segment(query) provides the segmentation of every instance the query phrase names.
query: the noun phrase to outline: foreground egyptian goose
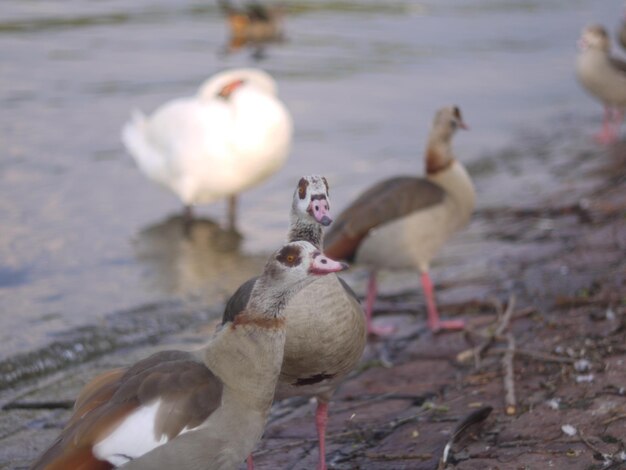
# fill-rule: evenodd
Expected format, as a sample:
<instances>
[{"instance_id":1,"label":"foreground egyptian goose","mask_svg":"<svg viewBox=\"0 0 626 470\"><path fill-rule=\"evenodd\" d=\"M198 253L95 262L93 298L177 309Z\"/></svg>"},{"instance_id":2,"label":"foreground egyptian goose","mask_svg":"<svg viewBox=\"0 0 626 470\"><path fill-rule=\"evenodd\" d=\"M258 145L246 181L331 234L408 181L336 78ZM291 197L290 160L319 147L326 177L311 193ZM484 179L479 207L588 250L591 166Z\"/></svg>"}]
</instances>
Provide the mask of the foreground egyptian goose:
<instances>
[{"instance_id":1,"label":"foreground egyptian goose","mask_svg":"<svg viewBox=\"0 0 626 470\"><path fill-rule=\"evenodd\" d=\"M146 176L175 193L182 201L189 216L192 205L209 203L224 197L229 198L228 220L230 229L235 227L237 194L259 183L277 171L285 162L291 145L292 125L290 115L278 97L275 81L263 70L248 68L226 70L215 75L204 83L196 96L178 99L165 103L148 118L138 111L123 128L122 139L127 149Z\"/></svg>"},{"instance_id":2,"label":"foreground egyptian goose","mask_svg":"<svg viewBox=\"0 0 626 470\"><path fill-rule=\"evenodd\" d=\"M602 130L595 135L596 140L602 143L611 143L617 140L626 105L626 63L611 56L610 49L610 39L605 29L597 24L584 28L579 44L580 48L576 65L578 80L589 92L603 103L605 108L605 115Z\"/></svg>"},{"instance_id":3,"label":"foreground egyptian goose","mask_svg":"<svg viewBox=\"0 0 626 470\"><path fill-rule=\"evenodd\" d=\"M334 391L345 377L357 364L365 346L366 334L364 313L355 294L343 280L334 274L315 281L295 295L287 305L285 312L287 318L287 334L284 357L276 392L276 400L297 395L314 396L317 401L316 420L319 442L319 460L318 469L325 470L325 434L328 412L328 403ZM301 178L294 193L290 218L289 241L304 240L321 247L323 240L322 225L330 225L328 186L325 178L312 176ZM224 322L236 321L236 316L253 291L257 279L253 278L242 285L228 302L224 314ZM251 457L248 468L252 467Z\"/></svg>"},{"instance_id":4,"label":"foreground egyptian goose","mask_svg":"<svg viewBox=\"0 0 626 470\"><path fill-rule=\"evenodd\" d=\"M347 266L323 256L318 248L307 242L301 241L287 244L271 256L262 275L258 278L245 309L231 322L225 323L205 347L194 352L164 351L143 360L127 369L110 371L96 378L85 386L75 403L74 414L60 436L31 468L48 470L105 469L122 465L129 470L166 469L186 470L235 469L243 462L261 436L271 406L282 361L286 331L284 306L297 292L313 283L322 275L342 270ZM321 286L316 292L316 298L323 299L326 294Z\"/></svg>"},{"instance_id":5,"label":"foreground egyptian goose","mask_svg":"<svg viewBox=\"0 0 626 470\"><path fill-rule=\"evenodd\" d=\"M374 329L371 325L372 312L377 293L376 269L419 269L422 274L422 283L427 303L429 327L433 330L463 328L463 321L441 321L437 311L429 269L431 261L448 238L467 224L475 204L475 192L471 179L462 164L455 159L451 147L451 139L457 129L467 129L458 107L446 107L436 113L426 150L426 178L408 177L397 177L382 181L364 192L340 214L326 236L325 252L340 259L349 259L368 265L371 269L366 302L366 314L370 333L387 334L388 328Z\"/></svg>"}]
</instances>

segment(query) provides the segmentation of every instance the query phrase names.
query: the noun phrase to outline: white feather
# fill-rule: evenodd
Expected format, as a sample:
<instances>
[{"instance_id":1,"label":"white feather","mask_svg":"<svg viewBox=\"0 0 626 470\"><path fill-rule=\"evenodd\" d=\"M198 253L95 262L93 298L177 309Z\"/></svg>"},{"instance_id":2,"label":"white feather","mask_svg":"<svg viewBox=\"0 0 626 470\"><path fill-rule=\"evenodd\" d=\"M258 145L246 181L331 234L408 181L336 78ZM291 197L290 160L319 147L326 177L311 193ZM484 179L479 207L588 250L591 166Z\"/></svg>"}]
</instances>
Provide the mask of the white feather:
<instances>
[{"instance_id":1,"label":"white feather","mask_svg":"<svg viewBox=\"0 0 626 470\"><path fill-rule=\"evenodd\" d=\"M129 458L134 459L167 442L167 436L156 436L154 432L155 419L161 402L157 400L148 406L142 406L131 414L108 436L93 447L93 453L96 458L108 461L113 465L118 466L128 462Z\"/></svg>"},{"instance_id":2,"label":"white feather","mask_svg":"<svg viewBox=\"0 0 626 470\"><path fill-rule=\"evenodd\" d=\"M252 69L239 69L218 74L201 87L200 93L194 97L177 99L162 105L148 119L137 111L123 129L122 140L139 167L149 178L171 190L187 205L209 203L220 198L236 194L260 182L275 172L284 164L290 149L292 129L291 118L283 105L275 96L274 81L264 72ZM230 81L239 77L247 81L227 99L217 97L216 93ZM207 97L208 89L212 94Z\"/></svg>"}]
</instances>

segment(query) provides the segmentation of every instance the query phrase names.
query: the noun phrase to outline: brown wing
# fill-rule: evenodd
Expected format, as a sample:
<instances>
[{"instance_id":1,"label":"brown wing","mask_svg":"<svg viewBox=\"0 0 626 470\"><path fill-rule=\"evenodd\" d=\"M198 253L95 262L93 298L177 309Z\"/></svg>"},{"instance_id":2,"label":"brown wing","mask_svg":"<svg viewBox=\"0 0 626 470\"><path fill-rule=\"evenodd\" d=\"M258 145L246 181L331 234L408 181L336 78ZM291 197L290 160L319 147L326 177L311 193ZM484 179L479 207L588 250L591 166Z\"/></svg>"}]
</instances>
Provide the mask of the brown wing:
<instances>
[{"instance_id":1,"label":"brown wing","mask_svg":"<svg viewBox=\"0 0 626 470\"><path fill-rule=\"evenodd\" d=\"M620 59L618 59L614 57L610 57L609 59L611 64L617 69L622 72L626 74L626 62Z\"/></svg>"},{"instance_id":2,"label":"brown wing","mask_svg":"<svg viewBox=\"0 0 626 470\"><path fill-rule=\"evenodd\" d=\"M426 179L409 177L396 177L381 182L364 192L347 208L337 217L325 237L324 250L325 254L332 258L352 260L361 242L371 229L420 210L426 209L441 202L446 194L442 188Z\"/></svg>"},{"instance_id":3,"label":"brown wing","mask_svg":"<svg viewBox=\"0 0 626 470\"><path fill-rule=\"evenodd\" d=\"M111 371L95 378L81 392L75 406L74 414L57 440L33 465L32 469L100 469L113 468L108 463L99 461L92 455L91 448L117 427L122 420L139 407L159 399L161 404L154 428L145 432L153 432L158 436L166 435L171 440L186 427L193 428L199 425L219 406L222 392L222 382L202 363L197 361L191 354L180 351L163 351L141 361L126 370Z\"/></svg>"},{"instance_id":4,"label":"brown wing","mask_svg":"<svg viewBox=\"0 0 626 470\"><path fill-rule=\"evenodd\" d=\"M245 310L258 276L250 279L241 285L228 301L223 314L222 323L231 322L235 320L236 316Z\"/></svg>"}]
</instances>

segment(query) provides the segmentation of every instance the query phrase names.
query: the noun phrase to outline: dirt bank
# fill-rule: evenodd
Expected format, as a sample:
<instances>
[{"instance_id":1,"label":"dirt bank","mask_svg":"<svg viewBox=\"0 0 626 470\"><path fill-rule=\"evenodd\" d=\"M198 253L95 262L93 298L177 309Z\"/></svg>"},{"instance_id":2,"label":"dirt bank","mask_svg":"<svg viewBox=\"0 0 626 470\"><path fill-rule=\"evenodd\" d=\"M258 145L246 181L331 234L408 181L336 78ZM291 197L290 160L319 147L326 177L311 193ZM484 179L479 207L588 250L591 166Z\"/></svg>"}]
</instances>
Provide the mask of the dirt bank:
<instances>
[{"instance_id":1,"label":"dirt bank","mask_svg":"<svg viewBox=\"0 0 626 470\"><path fill-rule=\"evenodd\" d=\"M577 168L573 168L549 196L526 206L481 208L465 238L454 244L434 271L442 314L467 318L469 326L466 332L432 335L424 329L424 311L415 274L403 275L404 282L387 289L378 306L379 320L401 326L393 337L370 342L360 367L339 390L331 404L327 456L330 469L437 469L446 442L459 421L473 412L491 407L492 411L483 423L470 427L453 447L448 468L469 469L549 468L586 469L624 468L626 464L626 329L626 145L604 152L598 151ZM55 437L68 415L73 398L86 379L101 370L130 362L157 349L200 345L214 325L206 325L189 332L161 338L158 345L118 351L87 363L0 393L0 468L22 468ZM293 399L276 405L264 438L255 454L258 469L315 469L317 455L313 404L303 399ZM389 303L405 305L403 312L389 312Z\"/></svg>"}]
</instances>

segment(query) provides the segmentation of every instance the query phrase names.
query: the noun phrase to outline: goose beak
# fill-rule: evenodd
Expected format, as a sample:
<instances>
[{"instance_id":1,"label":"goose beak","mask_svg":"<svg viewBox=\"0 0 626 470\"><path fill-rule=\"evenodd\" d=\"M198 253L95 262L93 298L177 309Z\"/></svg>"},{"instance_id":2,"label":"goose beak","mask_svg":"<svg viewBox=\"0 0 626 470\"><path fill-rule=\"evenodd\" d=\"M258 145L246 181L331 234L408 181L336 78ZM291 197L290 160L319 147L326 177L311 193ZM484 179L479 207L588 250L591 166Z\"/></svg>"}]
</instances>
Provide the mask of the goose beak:
<instances>
[{"instance_id":1,"label":"goose beak","mask_svg":"<svg viewBox=\"0 0 626 470\"><path fill-rule=\"evenodd\" d=\"M464 130L468 130L470 129L468 125L463 121L461 120L458 125L459 128Z\"/></svg>"},{"instance_id":2,"label":"goose beak","mask_svg":"<svg viewBox=\"0 0 626 470\"><path fill-rule=\"evenodd\" d=\"M342 271L348 269L348 264L341 262L336 261L331 259L320 253L316 253L318 254L314 255L313 262L309 270L311 274L315 274L320 275Z\"/></svg>"},{"instance_id":3,"label":"goose beak","mask_svg":"<svg viewBox=\"0 0 626 470\"><path fill-rule=\"evenodd\" d=\"M308 213L319 223L324 226L328 226L332 223L332 219L330 216L330 212L328 202L324 199L316 199L311 201L308 208Z\"/></svg>"}]
</instances>

